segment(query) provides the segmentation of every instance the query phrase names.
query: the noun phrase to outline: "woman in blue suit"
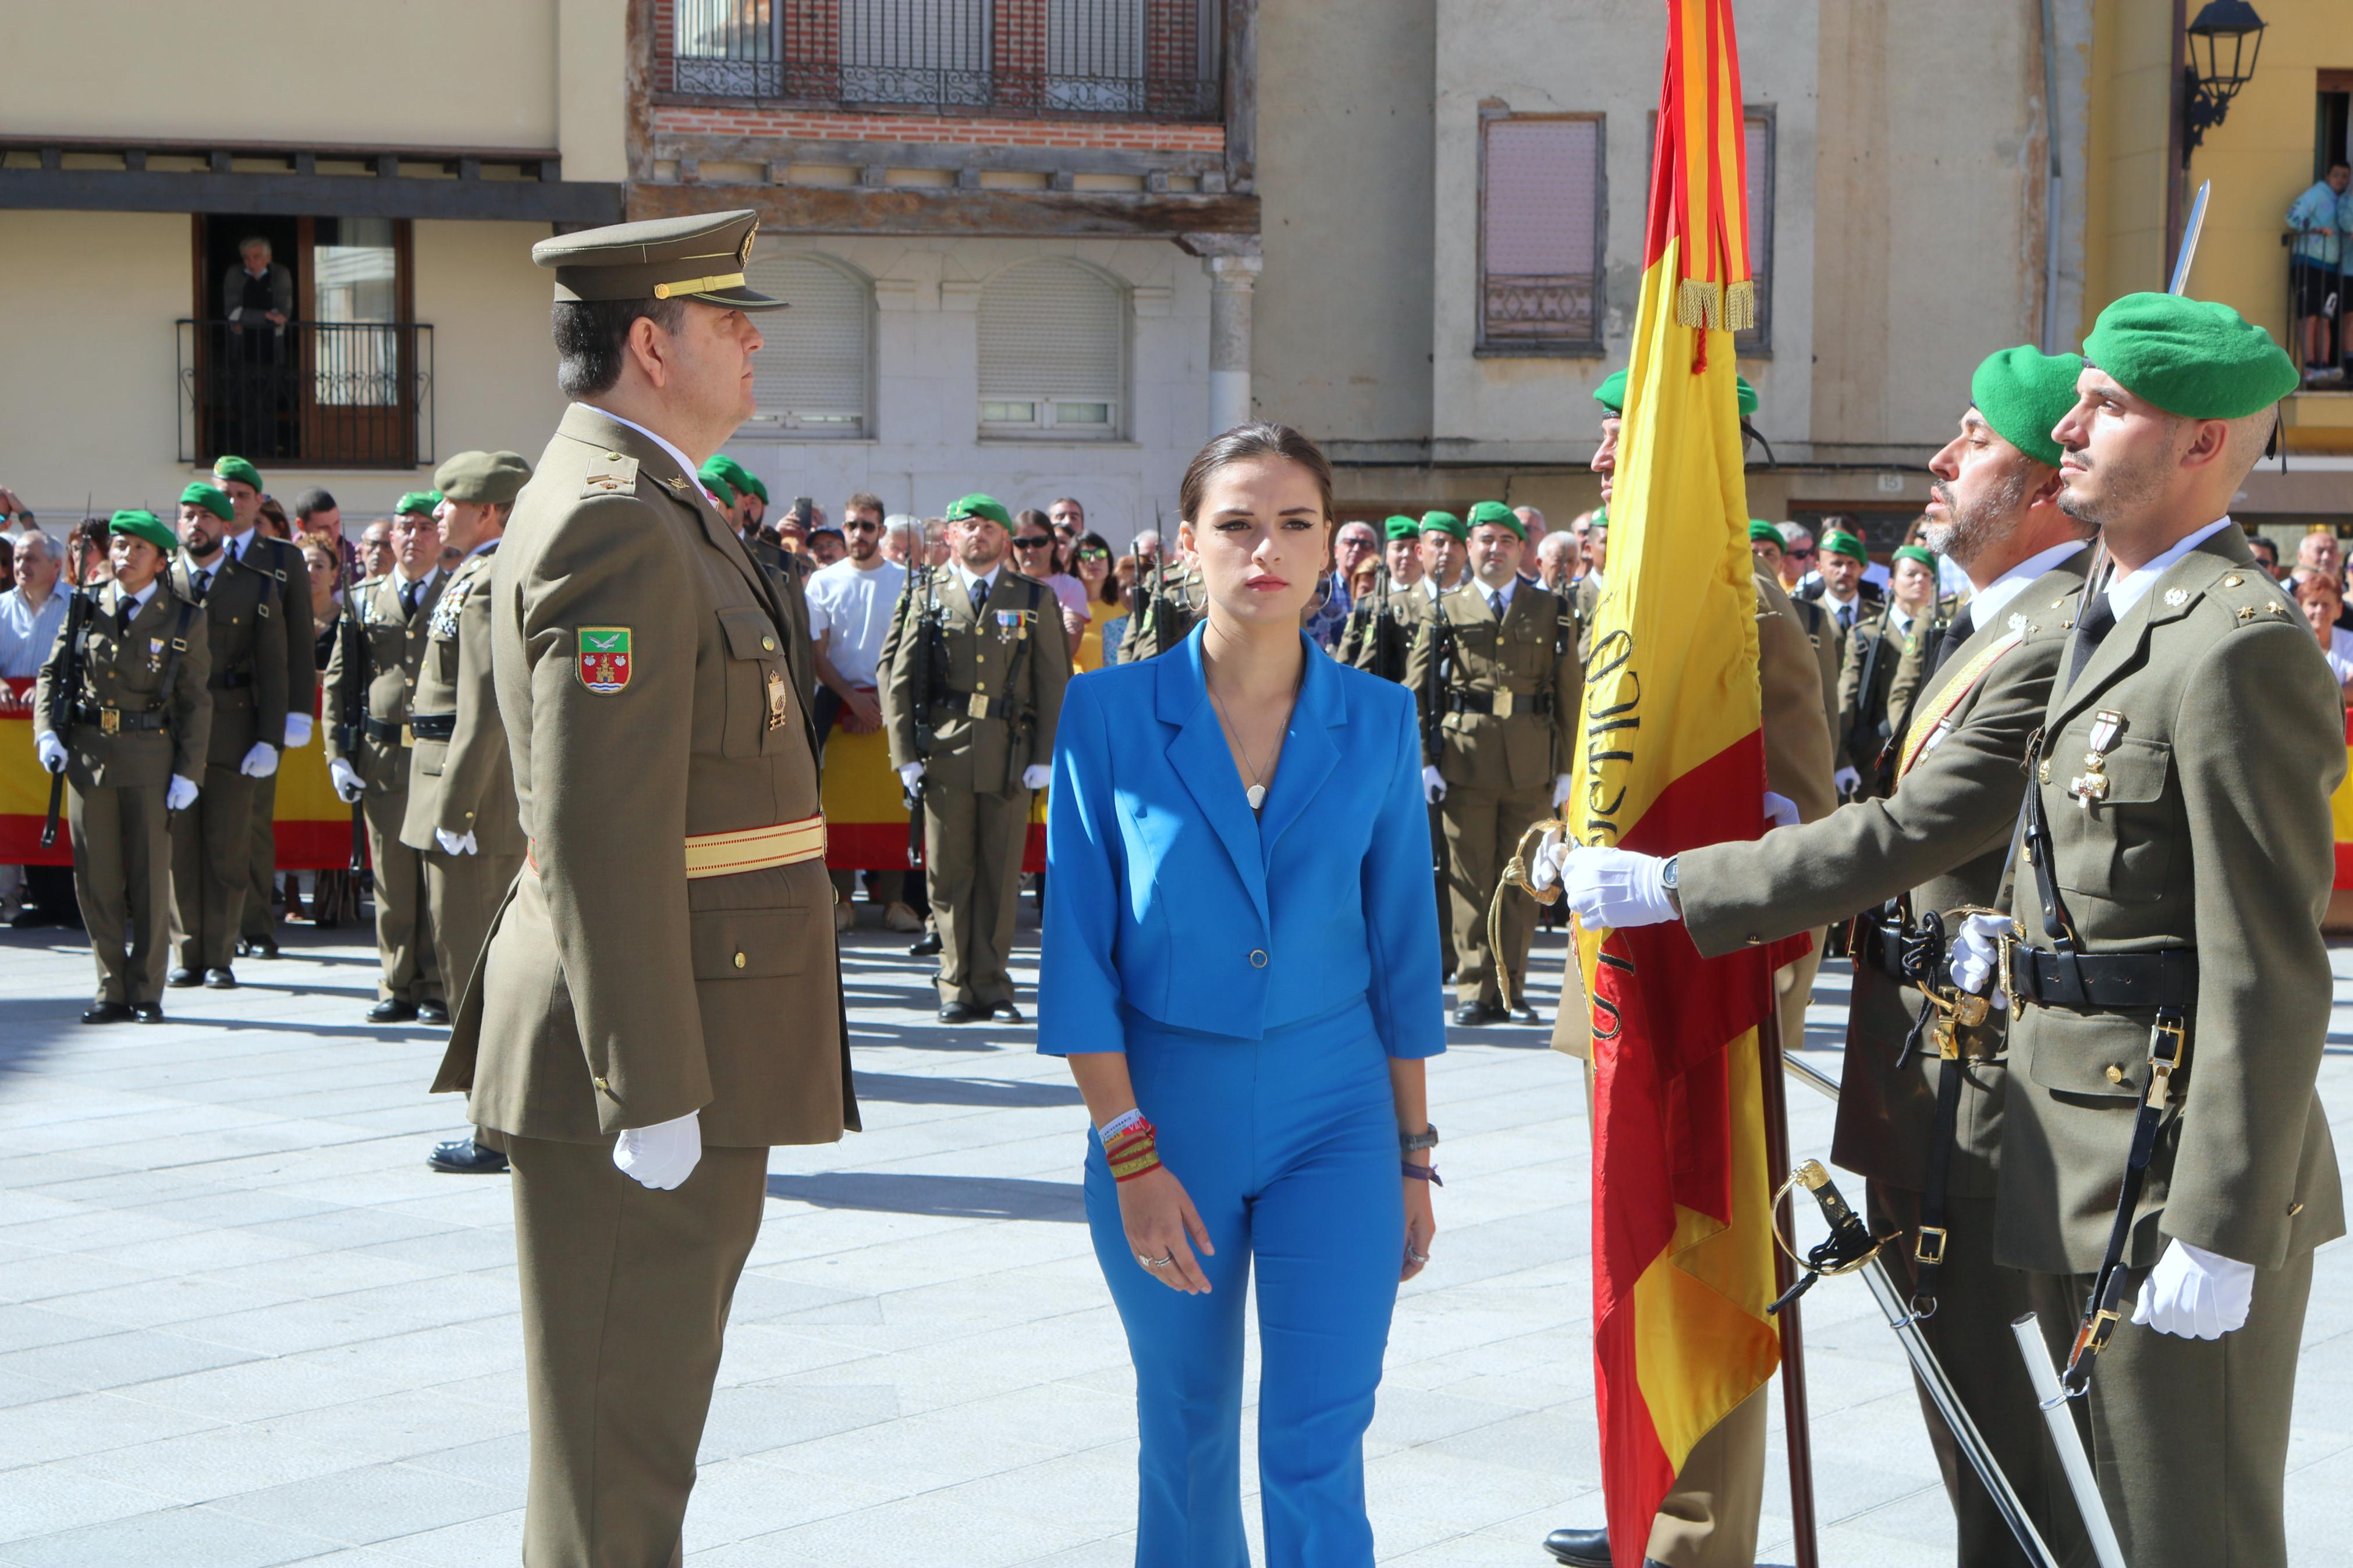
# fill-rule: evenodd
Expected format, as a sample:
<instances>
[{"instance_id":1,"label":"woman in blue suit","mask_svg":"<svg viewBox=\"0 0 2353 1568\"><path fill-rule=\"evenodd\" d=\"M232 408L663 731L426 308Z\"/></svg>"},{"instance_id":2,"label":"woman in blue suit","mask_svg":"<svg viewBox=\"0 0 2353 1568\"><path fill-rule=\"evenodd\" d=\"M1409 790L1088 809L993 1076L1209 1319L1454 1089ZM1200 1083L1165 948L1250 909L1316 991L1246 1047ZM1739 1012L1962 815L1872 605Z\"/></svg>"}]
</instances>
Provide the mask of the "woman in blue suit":
<instances>
[{"instance_id":1,"label":"woman in blue suit","mask_svg":"<svg viewBox=\"0 0 2353 1568\"><path fill-rule=\"evenodd\" d=\"M1427 1262L1434 1228L1423 1060L1443 1049L1443 1006L1415 709L1409 692L1333 661L1300 632L1333 529L1330 467L1311 440L1286 426L1251 423L1216 437L1191 464L1181 486L1179 542L1203 572L1208 613L1186 643L1158 658L1074 679L1061 712L1049 825L1049 883L1039 1001L1041 1050L1067 1057L1093 1121L1084 1176L1088 1221L1136 1364L1141 1445L1138 1565L1248 1568L1238 1476L1245 1287L1255 1258L1261 1358L1259 1455L1269 1568L1344 1568L1374 1561L1361 1462L1398 1286Z\"/></svg>"}]
</instances>

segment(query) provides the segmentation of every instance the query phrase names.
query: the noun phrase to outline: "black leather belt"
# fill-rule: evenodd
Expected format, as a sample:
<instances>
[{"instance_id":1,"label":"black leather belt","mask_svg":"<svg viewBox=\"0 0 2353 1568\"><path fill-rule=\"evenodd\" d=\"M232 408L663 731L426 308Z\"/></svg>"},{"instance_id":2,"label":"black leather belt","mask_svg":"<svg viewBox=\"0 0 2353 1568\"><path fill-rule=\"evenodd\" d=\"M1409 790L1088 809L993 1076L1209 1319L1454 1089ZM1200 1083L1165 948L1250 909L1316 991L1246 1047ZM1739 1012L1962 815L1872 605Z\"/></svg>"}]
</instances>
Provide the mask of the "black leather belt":
<instances>
[{"instance_id":1,"label":"black leather belt","mask_svg":"<svg viewBox=\"0 0 2353 1568\"><path fill-rule=\"evenodd\" d=\"M2021 999L2042 1005L2096 1010L2168 1008L2186 1013L2193 1004L2197 988L2197 964L2195 949L2176 949L2148 952L2094 954L2061 953L2019 944L2011 949L2010 986Z\"/></svg>"},{"instance_id":2,"label":"black leather belt","mask_svg":"<svg viewBox=\"0 0 2353 1568\"><path fill-rule=\"evenodd\" d=\"M408 727L416 739L445 742L453 738L457 719L456 713L430 715L418 714L410 716Z\"/></svg>"},{"instance_id":3,"label":"black leather belt","mask_svg":"<svg viewBox=\"0 0 2353 1568\"><path fill-rule=\"evenodd\" d=\"M1447 700L1450 711L1470 712L1504 717L1529 714L1549 716L1555 709L1554 693L1548 690L1519 695L1507 689L1492 693L1468 690L1450 691Z\"/></svg>"},{"instance_id":4,"label":"black leather belt","mask_svg":"<svg viewBox=\"0 0 2353 1568\"><path fill-rule=\"evenodd\" d=\"M1901 983L1911 984L1911 978L1902 967L1900 944L1889 941L1883 927L1875 916L1866 916L1859 924L1858 957L1868 966Z\"/></svg>"},{"instance_id":5,"label":"black leather belt","mask_svg":"<svg viewBox=\"0 0 2353 1568\"><path fill-rule=\"evenodd\" d=\"M363 718L362 724L363 732L367 739L387 745L400 745L406 743L403 737L404 727L401 723L370 717Z\"/></svg>"},{"instance_id":6,"label":"black leather belt","mask_svg":"<svg viewBox=\"0 0 2353 1568\"><path fill-rule=\"evenodd\" d=\"M98 727L103 733L111 734L122 731L151 731L164 730L168 721L163 710L128 712L108 705L83 702L75 705L74 721Z\"/></svg>"},{"instance_id":7,"label":"black leather belt","mask_svg":"<svg viewBox=\"0 0 2353 1568\"><path fill-rule=\"evenodd\" d=\"M255 682L255 673L249 669L244 670L230 669L215 672L210 683L215 689L235 689L251 687Z\"/></svg>"}]
</instances>

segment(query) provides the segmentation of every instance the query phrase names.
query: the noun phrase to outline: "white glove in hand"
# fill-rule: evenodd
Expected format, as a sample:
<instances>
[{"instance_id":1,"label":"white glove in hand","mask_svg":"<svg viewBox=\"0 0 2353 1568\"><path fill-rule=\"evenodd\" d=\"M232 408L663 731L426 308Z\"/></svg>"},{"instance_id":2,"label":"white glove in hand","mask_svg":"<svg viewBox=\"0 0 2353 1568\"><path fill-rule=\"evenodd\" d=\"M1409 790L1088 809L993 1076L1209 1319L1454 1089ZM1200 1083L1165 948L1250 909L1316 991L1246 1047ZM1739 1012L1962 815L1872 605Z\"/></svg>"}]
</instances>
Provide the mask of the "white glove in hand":
<instances>
[{"instance_id":1,"label":"white glove in hand","mask_svg":"<svg viewBox=\"0 0 2353 1568\"><path fill-rule=\"evenodd\" d=\"M1998 963L1999 940L2014 930L2014 922L2007 916L1973 914L1966 919L1953 942L1947 971L1956 988L1972 994L1986 994ZM2008 1008L2007 996L1996 989L1989 998L1996 1011Z\"/></svg>"},{"instance_id":2,"label":"white glove in hand","mask_svg":"<svg viewBox=\"0 0 2353 1568\"><path fill-rule=\"evenodd\" d=\"M1839 794L1843 796L1851 794L1860 787L1861 776L1857 769L1850 765L1841 767L1836 770L1833 776L1834 786Z\"/></svg>"},{"instance_id":3,"label":"white glove in hand","mask_svg":"<svg viewBox=\"0 0 2353 1568\"><path fill-rule=\"evenodd\" d=\"M454 835L438 827L434 831L437 841L445 853L453 856L477 854L476 834L470 830L462 836Z\"/></svg>"},{"instance_id":4,"label":"white glove in hand","mask_svg":"<svg viewBox=\"0 0 2353 1568\"><path fill-rule=\"evenodd\" d=\"M1556 775L1553 787L1551 804L1554 810L1558 811L1569 798L1573 788L1573 776L1567 773Z\"/></svg>"},{"instance_id":5,"label":"white glove in hand","mask_svg":"<svg viewBox=\"0 0 2353 1568\"><path fill-rule=\"evenodd\" d=\"M1425 766L1422 772L1422 780L1427 802L1434 804L1442 799L1446 793L1447 787L1438 769L1434 766Z\"/></svg>"},{"instance_id":6,"label":"white glove in hand","mask_svg":"<svg viewBox=\"0 0 2353 1568\"><path fill-rule=\"evenodd\" d=\"M1529 868L1530 885L1540 891L1560 881L1562 868L1570 847L1556 828L1547 832L1540 841L1533 864Z\"/></svg>"},{"instance_id":7,"label":"white glove in hand","mask_svg":"<svg viewBox=\"0 0 2353 1568\"><path fill-rule=\"evenodd\" d=\"M917 762L905 764L896 770L905 790L913 791L923 776L925 769L923 763Z\"/></svg>"},{"instance_id":8,"label":"white glove in hand","mask_svg":"<svg viewBox=\"0 0 2353 1568\"><path fill-rule=\"evenodd\" d=\"M333 786L338 796L346 804L357 804L364 793L364 784L346 759L336 758L330 761L329 769Z\"/></svg>"},{"instance_id":9,"label":"white glove in hand","mask_svg":"<svg viewBox=\"0 0 2353 1568\"><path fill-rule=\"evenodd\" d=\"M279 763L279 749L268 742L257 741L252 745L240 762L239 772L246 776L257 778L269 777L276 773Z\"/></svg>"},{"instance_id":10,"label":"white glove in hand","mask_svg":"<svg viewBox=\"0 0 2353 1568\"><path fill-rule=\"evenodd\" d=\"M1674 921L1680 918L1662 884L1663 858L1608 847L1574 847L1566 856L1561 868L1565 897L1586 928L1625 929Z\"/></svg>"},{"instance_id":11,"label":"white glove in hand","mask_svg":"<svg viewBox=\"0 0 2353 1568\"><path fill-rule=\"evenodd\" d=\"M37 753L43 770L53 774L63 773L68 763L68 751L54 731L43 731L36 739Z\"/></svg>"},{"instance_id":12,"label":"white glove in hand","mask_svg":"<svg viewBox=\"0 0 2353 1568\"><path fill-rule=\"evenodd\" d=\"M313 720L311 715L302 713L290 713L287 719L284 741L285 749L290 750L301 748L309 743L313 734Z\"/></svg>"},{"instance_id":13,"label":"white glove in hand","mask_svg":"<svg viewBox=\"0 0 2353 1568\"><path fill-rule=\"evenodd\" d=\"M644 1128L621 1131L614 1149L613 1161L617 1169L649 1190L671 1191L685 1182L698 1163L702 1151L698 1112L691 1112L682 1117Z\"/></svg>"},{"instance_id":14,"label":"white glove in hand","mask_svg":"<svg viewBox=\"0 0 2353 1568\"><path fill-rule=\"evenodd\" d=\"M1046 764L1031 764L1025 768L1021 777L1022 788L1034 791L1045 788L1050 781L1052 768Z\"/></svg>"},{"instance_id":15,"label":"white glove in hand","mask_svg":"<svg viewBox=\"0 0 2353 1568\"><path fill-rule=\"evenodd\" d=\"M1796 804L1788 798L1767 790L1763 796L1763 810L1765 817L1773 827L1794 826L1799 824L1799 814Z\"/></svg>"},{"instance_id":16,"label":"white glove in hand","mask_svg":"<svg viewBox=\"0 0 2353 1568\"><path fill-rule=\"evenodd\" d=\"M185 776L175 774L171 777L167 788L165 802L168 812L175 812L186 809L197 797L200 788L195 781Z\"/></svg>"},{"instance_id":17,"label":"white glove in hand","mask_svg":"<svg viewBox=\"0 0 2353 1568\"><path fill-rule=\"evenodd\" d=\"M2140 1288L2131 1321L2179 1337L2212 1340L2242 1327L2250 1311L2255 1266L2217 1255L2177 1238L2172 1241Z\"/></svg>"}]
</instances>

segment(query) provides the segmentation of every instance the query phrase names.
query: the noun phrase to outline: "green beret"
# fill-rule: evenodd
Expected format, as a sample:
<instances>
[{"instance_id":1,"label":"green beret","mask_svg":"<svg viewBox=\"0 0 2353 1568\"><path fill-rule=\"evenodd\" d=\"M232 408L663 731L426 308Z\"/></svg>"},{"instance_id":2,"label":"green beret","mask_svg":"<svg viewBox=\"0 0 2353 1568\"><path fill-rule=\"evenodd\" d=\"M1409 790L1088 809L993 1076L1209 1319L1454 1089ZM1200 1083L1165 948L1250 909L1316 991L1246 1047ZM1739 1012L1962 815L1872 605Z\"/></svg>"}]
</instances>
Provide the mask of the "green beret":
<instances>
[{"instance_id":1,"label":"green beret","mask_svg":"<svg viewBox=\"0 0 2353 1568\"><path fill-rule=\"evenodd\" d=\"M395 516L414 513L433 516L444 497L438 491L404 492L396 505Z\"/></svg>"},{"instance_id":2,"label":"green beret","mask_svg":"<svg viewBox=\"0 0 2353 1568\"><path fill-rule=\"evenodd\" d=\"M1862 541L1851 533L1838 530L1828 530L1820 537L1818 543L1823 552L1841 554L1868 564L1868 555Z\"/></svg>"},{"instance_id":3,"label":"green beret","mask_svg":"<svg viewBox=\"0 0 2353 1568\"><path fill-rule=\"evenodd\" d=\"M227 495L217 487L196 480L185 486L179 499L179 505L197 505L208 510L225 522L234 518L234 506Z\"/></svg>"},{"instance_id":4,"label":"green beret","mask_svg":"<svg viewBox=\"0 0 2353 1568\"><path fill-rule=\"evenodd\" d=\"M1385 537L1388 542L1418 538L1421 527L1414 517L1402 514L1395 514L1388 518L1384 525Z\"/></svg>"},{"instance_id":5,"label":"green beret","mask_svg":"<svg viewBox=\"0 0 2353 1568\"><path fill-rule=\"evenodd\" d=\"M1784 545L1785 541L1778 527L1769 521L1752 519L1748 525L1748 538L1753 542L1769 542L1778 548Z\"/></svg>"},{"instance_id":6,"label":"green beret","mask_svg":"<svg viewBox=\"0 0 2353 1568\"><path fill-rule=\"evenodd\" d=\"M1755 413L1759 405L1759 397L1755 388L1741 376L1736 374L1736 386L1737 411L1741 416L1745 417Z\"/></svg>"},{"instance_id":7,"label":"green beret","mask_svg":"<svg viewBox=\"0 0 2353 1568\"><path fill-rule=\"evenodd\" d=\"M1012 525L1011 517L1007 508L995 499L984 493L974 493L961 498L951 504L944 515L945 521L951 522L977 519L993 521L1009 531Z\"/></svg>"},{"instance_id":8,"label":"green beret","mask_svg":"<svg viewBox=\"0 0 2353 1568\"><path fill-rule=\"evenodd\" d=\"M1468 531L1462 521L1457 515L1442 510L1431 510L1423 515L1419 523L1420 532L1439 531L1447 533L1460 541L1467 541Z\"/></svg>"},{"instance_id":9,"label":"green beret","mask_svg":"<svg viewBox=\"0 0 2353 1568\"><path fill-rule=\"evenodd\" d=\"M1933 573L1936 570L1937 561L1935 553L1921 545L1907 544L1899 547L1892 553L1894 560L1908 560L1915 561L1926 567Z\"/></svg>"},{"instance_id":10,"label":"green beret","mask_svg":"<svg viewBox=\"0 0 2353 1568\"><path fill-rule=\"evenodd\" d=\"M733 507L740 498L740 494L724 476L712 471L707 467L697 474L700 482L718 501L723 508Z\"/></svg>"},{"instance_id":11,"label":"green beret","mask_svg":"<svg viewBox=\"0 0 2353 1568\"><path fill-rule=\"evenodd\" d=\"M178 548L178 542L172 531L152 512L144 510L126 510L113 512L109 526L110 533L124 534L146 540L168 555Z\"/></svg>"},{"instance_id":12,"label":"green beret","mask_svg":"<svg viewBox=\"0 0 2353 1568\"><path fill-rule=\"evenodd\" d=\"M1606 378L1594 394L1595 400L1613 414L1622 414L1628 373L1620 369ZM1754 387L1742 377L1736 374L1736 403L1739 415L1744 417L1754 413L1759 405L1758 395Z\"/></svg>"},{"instance_id":13,"label":"green beret","mask_svg":"<svg viewBox=\"0 0 2353 1568\"><path fill-rule=\"evenodd\" d=\"M2054 468L2059 466L2063 453L2051 433L2076 401L2076 382L2084 362L2074 353L2046 355L2031 346L2023 345L1998 352L1982 362L1970 378L1971 402L1995 433L2034 460Z\"/></svg>"},{"instance_id":14,"label":"green beret","mask_svg":"<svg viewBox=\"0 0 2353 1568\"><path fill-rule=\"evenodd\" d=\"M435 475L435 487L441 498L464 503L512 503L533 474L529 464L521 455L509 451L468 451L456 455L440 465Z\"/></svg>"},{"instance_id":15,"label":"green beret","mask_svg":"<svg viewBox=\"0 0 2353 1568\"><path fill-rule=\"evenodd\" d=\"M2228 305L2162 293L2143 292L2126 295L2105 309L2084 341L2085 359L2138 397L2173 415L2200 419L2232 419L2260 412L2296 390L2300 378L2295 363L2263 328L2249 322Z\"/></svg>"},{"instance_id":16,"label":"green beret","mask_svg":"<svg viewBox=\"0 0 2353 1568\"><path fill-rule=\"evenodd\" d=\"M1526 535L1525 526L1511 509L1499 501L1487 500L1473 504L1467 521L1467 528L1474 528L1486 524L1493 524L1508 528L1525 542Z\"/></svg>"},{"instance_id":17,"label":"green beret","mask_svg":"<svg viewBox=\"0 0 2353 1568\"><path fill-rule=\"evenodd\" d=\"M262 487L262 479L257 468L242 457L226 456L216 459L213 468L214 477L222 480L233 480L244 483L259 491Z\"/></svg>"},{"instance_id":18,"label":"green beret","mask_svg":"<svg viewBox=\"0 0 2353 1568\"><path fill-rule=\"evenodd\" d=\"M755 495L765 505L770 499L764 483L731 456L723 453L714 456L704 463L700 474L707 482L714 476L725 481L726 488L737 497L746 494Z\"/></svg>"}]
</instances>

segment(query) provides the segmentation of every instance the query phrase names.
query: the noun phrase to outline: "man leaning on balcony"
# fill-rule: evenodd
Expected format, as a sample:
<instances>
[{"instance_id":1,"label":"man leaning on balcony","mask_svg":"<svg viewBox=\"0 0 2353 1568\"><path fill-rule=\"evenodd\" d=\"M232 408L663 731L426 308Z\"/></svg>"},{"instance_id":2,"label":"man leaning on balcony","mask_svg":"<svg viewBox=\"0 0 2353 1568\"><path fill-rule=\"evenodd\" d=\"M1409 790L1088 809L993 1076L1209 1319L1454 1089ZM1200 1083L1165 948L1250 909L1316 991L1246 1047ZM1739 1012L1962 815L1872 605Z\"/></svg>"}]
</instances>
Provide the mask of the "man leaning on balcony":
<instances>
[{"instance_id":1,"label":"man leaning on balcony","mask_svg":"<svg viewBox=\"0 0 2353 1568\"><path fill-rule=\"evenodd\" d=\"M2326 176L2298 196L2287 214L2286 225L2293 234L2291 269L2292 310L2297 321L2306 384L2343 379L2335 330L2342 259L2353 251L2346 243L2346 218L2353 202L2347 199L2348 183L2353 183L2353 169L2342 158L2333 162Z\"/></svg>"}]
</instances>

